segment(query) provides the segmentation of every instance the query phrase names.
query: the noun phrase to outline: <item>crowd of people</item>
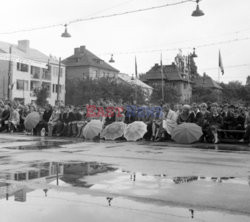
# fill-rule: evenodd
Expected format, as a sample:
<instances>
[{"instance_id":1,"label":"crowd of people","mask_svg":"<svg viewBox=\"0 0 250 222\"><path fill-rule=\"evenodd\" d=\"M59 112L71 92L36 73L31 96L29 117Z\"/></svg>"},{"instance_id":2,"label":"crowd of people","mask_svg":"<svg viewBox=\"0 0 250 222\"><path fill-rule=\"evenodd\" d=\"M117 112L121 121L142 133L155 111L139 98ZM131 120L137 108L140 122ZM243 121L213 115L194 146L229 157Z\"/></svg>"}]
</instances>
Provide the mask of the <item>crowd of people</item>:
<instances>
[{"instance_id":1,"label":"crowd of people","mask_svg":"<svg viewBox=\"0 0 250 222\"><path fill-rule=\"evenodd\" d=\"M176 126L182 123L194 123L202 127L203 135L200 139L200 142L219 143L221 139L233 139L242 142L250 143L250 108L242 105L236 105L224 104L220 105L216 103L207 104L205 103L198 104L193 102L191 105L185 104L177 104L172 106L168 103L157 106L150 105L146 106L139 106L122 104L122 102L116 103L112 101L99 100L95 102L91 100L84 106L52 106L48 104L43 107L36 106L35 104L23 105L16 102L4 101L0 101L0 132L20 132L31 133L34 135L40 135L43 130L46 136L82 137L82 130L87 123L94 119L98 119L102 121L104 129L108 125L116 121L120 121L129 124L135 121L143 121L147 126L147 132L144 136L144 140L161 141L172 140L171 136L173 131ZM25 119L28 114L34 112L38 112L40 116L39 122L34 129L30 132L25 129ZM91 107L91 112L97 114L94 116L89 115L89 107ZM106 108L109 108L109 115L105 116ZM102 115L98 115L101 111Z\"/></svg>"}]
</instances>

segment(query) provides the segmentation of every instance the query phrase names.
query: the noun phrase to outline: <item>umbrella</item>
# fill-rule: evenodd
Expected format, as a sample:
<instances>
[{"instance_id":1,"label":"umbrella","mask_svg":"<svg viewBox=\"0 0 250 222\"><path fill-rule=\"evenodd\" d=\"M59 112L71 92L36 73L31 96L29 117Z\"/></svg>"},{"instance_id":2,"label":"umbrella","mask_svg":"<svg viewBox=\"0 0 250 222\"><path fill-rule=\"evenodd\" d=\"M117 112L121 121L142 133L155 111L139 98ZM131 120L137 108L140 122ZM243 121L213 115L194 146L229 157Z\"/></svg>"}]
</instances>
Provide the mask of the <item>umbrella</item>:
<instances>
[{"instance_id":1,"label":"umbrella","mask_svg":"<svg viewBox=\"0 0 250 222\"><path fill-rule=\"evenodd\" d=\"M34 129L36 127L40 120L40 116L38 112L31 112L30 115L29 113L25 119L24 123L25 129L30 130Z\"/></svg>"},{"instance_id":2,"label":"umbrella","mask_svg":"<svg viewBox=\"0 0 250 222\"><path fill-rule=\"evenodd\" d=\"M176 126L172 133L172 139L179 143L188 144L198 141L202 135L203 134L202 131L201 127L193 123L183 123L177 126Z\"/></svg>"},{"instance_id":3,"label":"umbrella","mask_svg":"<svg viewBox=\"0 0 250 222\"><path fill-rule=\"evenodd\" d=\"M91 120L84 128L82 133L86 140L87 139L92 139L100 134L102 130L102 122L99 120Z\"/></svg>"},{"instance_id":4,"label":"umbrella","mask_svg":"<svg viewBox=\"0 0 250 222\"><path fill-rule=\"evenodd\" d=\"M144 135L147 131L147 126L144 122L140 121L136 121L128 125L126 129L125 130L124 137L129 141L135 141L143 137Z\"/></svg>"},{"instance_id":5,"label":"umbrella","mask_svg":"<svg viewBox=\"0 0 250 222\"><path fill-rule=\"evenodd\" d=\"M123 136L125 128L126 128L126 124L122 122L114 122L111 124L106 126L104 130L102 131L101 136L102 137L103 137L107 140L114 140L122 136Z\"/></svg>"}]
</instances>

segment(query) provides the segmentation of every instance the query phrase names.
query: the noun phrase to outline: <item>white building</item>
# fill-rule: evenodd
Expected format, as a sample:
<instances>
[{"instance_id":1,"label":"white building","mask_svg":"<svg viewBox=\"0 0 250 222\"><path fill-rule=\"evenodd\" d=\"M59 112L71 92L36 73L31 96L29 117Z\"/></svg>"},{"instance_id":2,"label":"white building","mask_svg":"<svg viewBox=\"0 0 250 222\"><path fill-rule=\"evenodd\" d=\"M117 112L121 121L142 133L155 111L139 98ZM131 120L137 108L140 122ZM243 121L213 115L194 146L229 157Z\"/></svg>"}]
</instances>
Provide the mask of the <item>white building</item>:
<instances>
[{"instance_id":1,"label":"white building","mask_svg":"<svg viewBox=\"0 0 250 222\"><path fill-rule=\"evenodd\" d=\"M57 90L59 90L58 99L63 104L65 100L65 66L61 63L60 73L60 77L58 77L59 73L59 62L55 57L48 56L37 50L29 47L29 40L19 40L18 45L14 45L4 42L0 42L0 99L6 99L24 101L25 104L31 103L31 102L36 100L34 92L35 89L43 86L47 87L49 92L49 96L48 100L51 105L55 104L57 100Z\"/></svg>"},{"instance_id":2,"label":"white building","mask_svg":"<svg viewBox=\"0 0 250 222\"><path fill-rule=\"evenodd\" d=\"M150 86L138 79L130 76L128 74L120 73L118 75L117 81L121 83L126 83L130 85L140 87L144 93L147 98L149 98L151 95L153 91L153 87Z\"/></svg>"}]
</instances>

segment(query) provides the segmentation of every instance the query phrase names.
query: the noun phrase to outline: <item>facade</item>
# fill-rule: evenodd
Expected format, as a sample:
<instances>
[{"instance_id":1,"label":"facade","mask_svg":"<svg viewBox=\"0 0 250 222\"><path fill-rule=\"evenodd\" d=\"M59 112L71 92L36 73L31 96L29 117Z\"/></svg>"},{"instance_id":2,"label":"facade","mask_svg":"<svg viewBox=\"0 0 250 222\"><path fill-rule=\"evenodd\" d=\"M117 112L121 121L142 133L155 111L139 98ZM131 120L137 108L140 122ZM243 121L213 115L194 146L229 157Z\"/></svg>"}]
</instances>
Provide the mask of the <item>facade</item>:
<instances>
[{"instance_id":1,"label":"facade","mask_svg":"<svg viewBox=\"0 0 250 222\"><path fill-rule=\"evenodd\" d=\"M185 57L179 54L175 57L175 62L170 65L162 65L156 64L145 74L141 75L140 79L145 83L153 87L154 88L161 87L162 81L163 79L163 84L166 86L170 86L176 88L179 93L180 97L180 101L178 102L185 103L189 103L191 99L192 95L192 83L193 85L192 79L193 79L191 74L188 60L190 59L189 56Z\"/></svg>"},{"instance_id":2,"label":"facade","mask_svg":"<svg viewBox=\"0 0 250 222\"><path fill-rule=\"evenodd\" d=\"M66 67L66 79L68 80L72 79L95 78L100 78L105 77L115 79L113 78L117 78L117 73L118 75L119 71L111 66L103 60L99 58L91 52L87 50L85 46L80 46L79 48L75 48L74 50L74 54L64 60L63 61Z\"/></svg>"},{"instance_id":3,"label":"facade","mask_svg":"<svg viewBox=\"0 0 250 222\"><path fill-rule=\"evenodd\" d=\"M147 97L145 98L149 98L152 93L153 89L152 87L138 79L132 77L127 74L119 73L118 75L117 82L120 83L125 83L133 86L140 87L144 93L144 95Z\"/></svg>"},{"instance_id":4,"label":"facade","mask_svg":"<svg viewBox=\"0 0 250 222\"><path fill-rule=\"evenodd\" d=\"M248 76L246 80L246 85L250 85L250 76Z\"/></svg>"},{"instance_id":5,"label":"facade","mask_svg":"<svg viewBox=\"0 0 250 222\"><path fill-rule=\"evenodd\" d=\"M203 76L198 75L194 80L194 87L201 87L206 89L210 89L220 92L222 91L222 87L215 81L209 76L205 73L204 72Z\"/></svg>"},{"instance_id":6,"label":"facade","mask_svg":"<svg viewBox=\"0 0 250 222\"><path fill-rule=\"evenodd\" d=\"M59 98L58 98L61 103L64 103L65 99L65 67L62 63L60 66L60 78L59 75L59 61L55 58L51 56L47 56L41 52L35 49L29 48L29 40L20 40L17 45L13 45L4 42L0 42L0 98L3 99L17 100L22 101L26 104L30 103L36 100L34 90L43 86L48 88L49 94L48 102L52 105L56 104L57 98L57 92L59 89Z\"/></svg>"}]
</instances>

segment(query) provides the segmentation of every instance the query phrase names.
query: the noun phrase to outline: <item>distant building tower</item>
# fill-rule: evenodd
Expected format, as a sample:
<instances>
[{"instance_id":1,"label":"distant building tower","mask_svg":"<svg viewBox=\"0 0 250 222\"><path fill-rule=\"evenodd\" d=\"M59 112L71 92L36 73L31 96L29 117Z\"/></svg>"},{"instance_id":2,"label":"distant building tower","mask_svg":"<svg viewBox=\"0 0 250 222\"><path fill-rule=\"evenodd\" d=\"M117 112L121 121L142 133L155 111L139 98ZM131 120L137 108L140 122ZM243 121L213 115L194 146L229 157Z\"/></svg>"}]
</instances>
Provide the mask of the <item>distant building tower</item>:
<instances>
[{"instance_id":1,"label":"distant building tower","mask_svg":"<svg viewBox=\"0 0 250 222\"><path fill-rule=\"evenodd\" d=\"M250 76L248 76L246 81L246 85L250 85Z\"/></svg>"}]
</instances>

